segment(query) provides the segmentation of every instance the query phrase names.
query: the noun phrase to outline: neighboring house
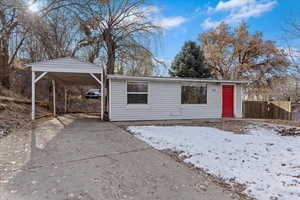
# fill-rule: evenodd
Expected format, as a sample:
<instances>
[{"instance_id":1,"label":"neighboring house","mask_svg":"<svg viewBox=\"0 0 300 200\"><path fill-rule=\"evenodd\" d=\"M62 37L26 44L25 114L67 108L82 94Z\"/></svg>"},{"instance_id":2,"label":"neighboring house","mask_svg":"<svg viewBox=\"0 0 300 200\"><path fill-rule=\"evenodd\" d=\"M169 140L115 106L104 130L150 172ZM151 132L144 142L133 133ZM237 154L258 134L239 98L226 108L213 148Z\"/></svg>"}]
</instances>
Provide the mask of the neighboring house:
<instances>
[{"instance_id":1,"label":"neighboring house","mask_svg":"<svg viewBox=\"0 0 300 200\"><path fill-rule=\"evenodd\" d=\"M298 100L297 102L292 104L291 106L292 116L292 120L296 121L300 121L300 104Z\"/></svg>"},{"instance_id":2,"label":"neighboring house","mask_svg":"<svg viewBox=\"0 0 300 200\"><path fill-rule=\"evenodd\" d=\"M178 78L146 77L138 77L118 75L108 75L109 83L109 120L114 121L143 120L157 120L180 119L218 118L228 117L242 118L242 108L243 84L248 83L247 81L220 80L202 79Z\"/></svg>"},{"instance_id":3,"label":"neighboring house","mask_svg":"<svg viewBox=\"0 0 300 200\"><path fill-rule=\"evenodd\" d=\"M293 103L291 106L291 111L294 112L300 112L300 103Z\"/></svg>"}]
</instances>

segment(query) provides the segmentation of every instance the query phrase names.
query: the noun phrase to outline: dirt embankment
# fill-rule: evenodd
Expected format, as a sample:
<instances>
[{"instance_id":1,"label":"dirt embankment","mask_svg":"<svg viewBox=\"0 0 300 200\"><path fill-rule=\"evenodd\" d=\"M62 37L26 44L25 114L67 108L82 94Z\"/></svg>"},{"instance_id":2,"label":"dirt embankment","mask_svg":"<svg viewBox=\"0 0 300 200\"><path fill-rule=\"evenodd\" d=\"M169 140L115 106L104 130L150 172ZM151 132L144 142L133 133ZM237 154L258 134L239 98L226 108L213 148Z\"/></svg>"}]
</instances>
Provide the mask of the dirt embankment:
<instances>
[{"instance_id":1,"label":"dirt embankment","mask_svg":"<svg viewBox=\"0 0 300 200\"><path fill-rule=\"evenodd\" d=\"M12 92L8 90L1 89L0 92L0 139L8 135L16 130L17 130L21 128L26 132L26 130L30 129L32 125L31 120L31 105L30 100L27 99L17 95ZM48 110L41 106L37 106L37 117L47 116L49 114Z\"/></svg>"}]
</instances>

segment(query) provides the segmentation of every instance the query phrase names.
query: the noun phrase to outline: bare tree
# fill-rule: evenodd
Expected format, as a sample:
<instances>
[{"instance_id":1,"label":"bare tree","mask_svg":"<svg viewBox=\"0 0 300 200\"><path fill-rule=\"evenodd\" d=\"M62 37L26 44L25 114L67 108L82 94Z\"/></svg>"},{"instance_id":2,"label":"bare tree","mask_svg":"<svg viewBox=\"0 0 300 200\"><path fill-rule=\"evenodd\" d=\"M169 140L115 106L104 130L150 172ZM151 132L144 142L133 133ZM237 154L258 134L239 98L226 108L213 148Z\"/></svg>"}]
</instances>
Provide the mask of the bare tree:
<instances>
[{"instance_id":1,"label":"bare tree","mask_svg":"<svg viewBox=\"0 0 300 200\"><path fill-rule=\"evenodd\" d=\"M247 25L241 22L240 26L232 31L228 25L223 23L215 29L214 29L200 35L199 40L205 55L206 61L212 69L213 74L216 78L229 79L242 79L253 80L258 85L268 85L269 78L280 77L284 76L290 63L289 62L284 52L275 46L275 42L269 40L265 41L262 38L262 32L256 32L253 34L249 33Z\"/></svg>"},{"instance_id":2,"label":"bare tree","mask_svg":"<svg viewBox=\"0 0 300 200\"><path fill-rule=\"evenodd\" d=\"M293 70L293 75L297 76L297 78L300 78L299 76L300 70L300 51L299 49L292 46L291 44L300 39L300 21L299 14L298 18L292 18L288 19L286 24L284 28L283 27L283 32L284 34L283 39L286 44L286 48L284 48L284 50L288 56L289 59L291 63L291 67L290 68L292 72Z\"/></svg>"},{"instance_id":3,"label":"bare tree","mask_svg":"<svg viewBox=\"0 0 300 200\"><path fill-rule=\"evenodd\" d=\"M35 27L35 23L47 16L51 12L68 6L73 5L75 0L34 0L30 1L20 0L2 0L0 3L0 81L5 87L10 88L9 80L10 68L18 54L29 32ZM41 6L37 13L33 13L30 9L29 1L32 4L38 3L43 6Z\"/></svg>"},{"instance_id":4,"label":"bare tree","mask_svg":"<svg viewBox=\"0 0 300 200\"><path fill-rule=\"evenodd\" d=\"M0 2L0 81L2 85L8 88L9 86L9 67L12 62L14 58L14 56L10 57L9 51L9 46L13 32L17 29L21 15L23 15L19 8L21 7L18 3L18 2L6 0ZM16 50L13 54L14 55L15 55L15 53L18 49L17 47ZM17 45L18 47L21 45Z\"/></svg>"},{"instance_id":5,"label":"bare tree","mask_svg":"<svg viewBox=\"0 0 300 200\"><path fill-rule=\"evenodd\" d=\"M42 60L53 59L67 56L71 56L74 49L76 45L76 40L78 37L78 27L76 18L74 18L73 14L69 12L67 8L61 8L53 11L46 16L42 18L37 18L34 24L32 24L32 29L28 33L26 39L22 48L22 52L28 57L29 57L31 62L39 61Z\"/></svg>"},{"instance_id":6,"label":"bare tree","mask_svg":"<svg viewBox=\"0 0 300 200\"><path fill-rule=\"evenodd\" d=\"M273 100L276 101L291 101L295 102L299 101L299 93L297 93L297 81L293 76L289 75L288 75L284 77L274 77L273 79L271 76L269 81L270 83L269 87L258 87L250 88L252 87L247 87L245 91L246 96L245 97L246 100L250 100L258 101L256 100L265 101Z\"/></svg>"},{"instance_id":7,"label":"bare tree","mask_svg":"<svg viewBox=\"0 0 300 200\"><path fill-rule=\"evenodd\" d=\"M137 51L133 53L135 54L127 54L127 49L120 50L122 53L118 55L118 58L115 64L115 69L116 67L115 73L122 74L124 74L136 76L148 76L154 73L156 69L156 64L163 63L164 62L154 59L152 54L150 54L146 51ZM123 50L126 52L122 52Z\"/></svg>"},{"instance_id":8,"label":"bare tree","mask_svg":"<svg viewBox=\"0 0 300 200\"><path fill-rule=\"evenodd\" d=\"M283 50L287 55L290 62L289 71L290 76L291 78L294 82L295 87L293 92L296 97L293 99L298 102L300 101L300 94L299 90L300 82L300 51L298 47L291 44L295 44L300 38L300 20L299 15L298 13L297 17L291 17L287 20L283 29L283 33L282 38L286 45L286 46L282 48Z\"/></svg>"},{"instance_id":9,"label":"bare tree","mask_svg":"<svg viewBox=\"0 0 300 200\"><path fill-rule=\"evenodd\" d=\"M88 5L84 11L81 10L80 21L81 30L84 36L77 48L88 47L93 47L89 55L89 61L93 62L98 57L104 57L106 60L107 73L112 75L115 71L115 69L119 67L119 71L123 72L125 64L130 62L137 63L141 63L140 60L145 60L153 66L153 62L156 61L153 55L149 49L154 35L158 34L159 27L153 24L146 6L144 0L94 0Z\"/></svg>"}]
</instances>

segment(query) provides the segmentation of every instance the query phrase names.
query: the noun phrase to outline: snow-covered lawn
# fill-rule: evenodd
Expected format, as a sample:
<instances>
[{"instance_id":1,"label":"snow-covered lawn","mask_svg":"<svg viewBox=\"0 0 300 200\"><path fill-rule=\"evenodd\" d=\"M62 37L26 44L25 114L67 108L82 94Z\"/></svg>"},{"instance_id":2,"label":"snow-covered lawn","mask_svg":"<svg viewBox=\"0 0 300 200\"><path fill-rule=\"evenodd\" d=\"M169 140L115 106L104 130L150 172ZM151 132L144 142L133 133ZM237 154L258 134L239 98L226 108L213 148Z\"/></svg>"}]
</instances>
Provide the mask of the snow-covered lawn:
<instances>
[{"instance_id":1,"label":"snow-covered lawn","mask_svg":"<svg viewBox=\"0 0 300 200\"><path fill-rule=\"evenodd\" d=\"M248 134L236 134L209 127L163 126L132 126L127 129L136 135L136 137L148 143L157 149L172 149L178 151L183 151L185 155L192 156L184 161L189 162L205 170L209 173L225 179L229 184L233 181L247 185L247 194L260 200L276 199L285 200L293 200L300 199L300 137L284 136L277 135L274 130L255 126L248 127Z\"/></svg>"}]
</instances>

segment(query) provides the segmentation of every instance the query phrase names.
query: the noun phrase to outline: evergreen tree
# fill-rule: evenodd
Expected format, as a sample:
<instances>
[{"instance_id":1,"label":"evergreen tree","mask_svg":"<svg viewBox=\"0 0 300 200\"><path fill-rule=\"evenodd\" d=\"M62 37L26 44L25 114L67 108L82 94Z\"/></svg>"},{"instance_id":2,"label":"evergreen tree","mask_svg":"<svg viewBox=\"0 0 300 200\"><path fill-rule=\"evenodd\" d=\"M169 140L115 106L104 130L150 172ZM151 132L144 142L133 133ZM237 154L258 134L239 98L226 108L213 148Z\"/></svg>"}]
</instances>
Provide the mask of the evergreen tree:
<instances>
[{"instance_id":1,"label":"evergreen tree","mask_svg":"<svg viewBox=\"0 0 300 200\"><path fill-rule=\"evenodd\" d=\"M204 62L204 56L202 50L201 50L199 45L196 44L196 42L190 41L186 41L181 50L176 56L174 61L172 63L171 69L169 70L169 74L174 77L183 77L204 78L210 78L211 76L210 70L206 64Z\"/></svg>"}]
</instances>

